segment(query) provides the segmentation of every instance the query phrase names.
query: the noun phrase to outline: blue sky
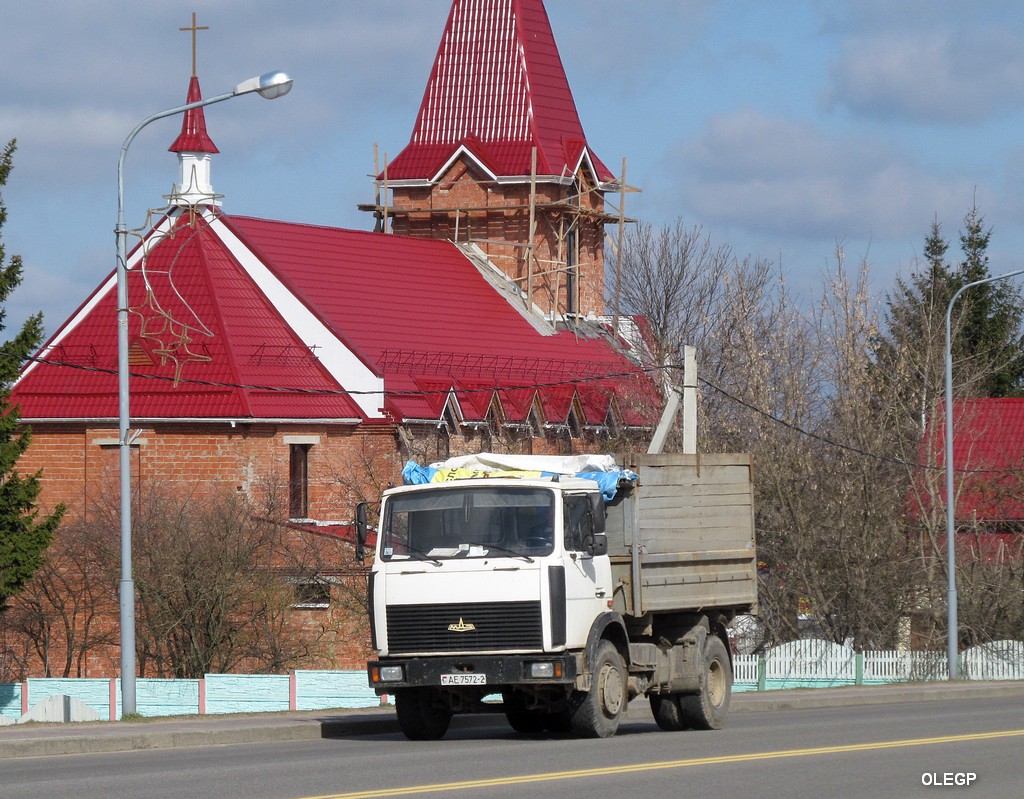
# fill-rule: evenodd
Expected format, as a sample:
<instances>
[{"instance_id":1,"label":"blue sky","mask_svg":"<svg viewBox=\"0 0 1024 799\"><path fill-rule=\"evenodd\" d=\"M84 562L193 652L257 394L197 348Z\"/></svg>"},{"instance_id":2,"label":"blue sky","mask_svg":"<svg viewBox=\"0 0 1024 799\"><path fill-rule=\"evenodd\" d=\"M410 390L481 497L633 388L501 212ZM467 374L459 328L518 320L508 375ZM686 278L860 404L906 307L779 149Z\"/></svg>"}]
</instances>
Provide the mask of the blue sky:
<instances>
[{"instance_id":1,"label":"blue sky","mask_svg":"<svg viewBox=\"0 0 1024 799\"><path fill-rule=\"evenodd\" d=\"M548 12L589 143L615 172L627 157L629 182L644 191L628 198L627 213L657 226L680 217L738 251L772 259L796 292L814 292L838 241L851 264L867 259L879 295L912 269L934 217L955 245L964 214L975 201L992 230L992 273L1024 267L1024 15L1016 0L642 0L547 0ZM8 254L21 253L27 269L24 284L7 303L9 325L40 309L51 333L113 269L117 156L127 132L148 114L183 103L191 66L190 35L178 31L199 12L199 74L205 96L212 96L257 73L283 68L296 79L292 94L271 103L250 95L206 109L208 130L221 152L213 163L213 183L228 212L367 230L372 221L354 207L372 199L373 145L393 156L406 144L450 5L449 0L220 0L216 3L0 0L3 28L0 142L18 138L14 172L3 194L10 214L3 232ZM125 172L128 224L139 227L177 178L177 158L166 150L180 129L177 119L152 123L133 143Z\"/></svg>"}]
</instances>

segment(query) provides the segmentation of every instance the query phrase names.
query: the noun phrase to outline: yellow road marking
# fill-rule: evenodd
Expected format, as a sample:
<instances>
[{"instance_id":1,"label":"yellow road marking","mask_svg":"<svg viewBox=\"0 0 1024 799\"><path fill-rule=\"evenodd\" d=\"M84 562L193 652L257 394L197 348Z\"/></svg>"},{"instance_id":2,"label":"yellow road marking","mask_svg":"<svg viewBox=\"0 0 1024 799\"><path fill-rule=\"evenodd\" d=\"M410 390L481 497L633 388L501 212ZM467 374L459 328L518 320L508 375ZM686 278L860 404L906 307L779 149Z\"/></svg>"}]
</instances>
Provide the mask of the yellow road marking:
<instances>
[{"instance_id":1,"label":"yellow road marking","mask_svg":"<svg viewBox=\"0 0 1024 799\"><path fill-rule=\"evenodd\" d=\"M856 744L687 759L544 773L476 780L368 790L309 797L304 799L368 799L486 788L602 776L617 775L707 765L748 762L752 761L921 746L960 742L982 741L1003 738L1024 736L1024 729L1017 730Z\"/></svg>"}]
</instances>

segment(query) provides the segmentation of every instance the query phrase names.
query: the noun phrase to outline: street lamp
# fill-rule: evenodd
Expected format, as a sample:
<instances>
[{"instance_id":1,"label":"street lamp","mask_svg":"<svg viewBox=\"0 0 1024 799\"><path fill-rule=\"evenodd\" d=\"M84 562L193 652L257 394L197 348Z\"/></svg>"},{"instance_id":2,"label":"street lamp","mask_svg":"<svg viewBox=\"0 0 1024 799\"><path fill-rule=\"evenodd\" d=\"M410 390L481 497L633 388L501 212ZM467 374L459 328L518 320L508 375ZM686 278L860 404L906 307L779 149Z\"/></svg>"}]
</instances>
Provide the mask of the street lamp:
<instances>
[{"instance_id":1,"label":"street lamp","mask_svg":"<svg viewBox=\"0 0 1024 799\"><path fill-rule=\"evenodd\" d=\"M127 260L127 232L124 207L124 164L129 147L138 133L153 121L255 92L268 99L280 97L290 92L292 81L285 72L274 71L246 80L227 93L168 109L147 117L130 132L122 145L117 170L118 185L116 237L117 251L116 270L118 337L117 341L118 359L119 474L121 551L120 618L122 715L136 713L135 592L132 574L130 445L129 436L129 362Z\"/></svg>"},{"instance_id":2,"label":"street lamp","mask_svg":"<svg viewBox=\"0 0 1024 799\"><path fill-rule=\"evenodd\" d=\"M966 289L980 285L1024 274L1024 268L968 283L955 292L948 304L945 319L945 450L947 558L948 586L947 590L948 622L948 680L959 680L958 649L958 619L955 554L955 510L953 449L953 404L951 338L951 314L954 303Z\"/></svg>"}]
</instances>

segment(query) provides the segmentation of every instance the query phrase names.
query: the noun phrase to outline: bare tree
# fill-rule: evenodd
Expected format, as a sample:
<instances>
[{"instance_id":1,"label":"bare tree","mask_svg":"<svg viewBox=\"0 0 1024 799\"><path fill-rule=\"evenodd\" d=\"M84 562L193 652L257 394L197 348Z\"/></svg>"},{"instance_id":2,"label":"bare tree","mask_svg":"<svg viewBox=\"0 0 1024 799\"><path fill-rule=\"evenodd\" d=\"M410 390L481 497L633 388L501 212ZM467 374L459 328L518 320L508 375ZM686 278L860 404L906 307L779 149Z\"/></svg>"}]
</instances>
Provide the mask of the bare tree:
<instances>
[{"instance_id":1,"label":"bare tree","mask_svg":"<svg viewBox=\"0 0 1024 799\"><path fill-rule=\"evenodd\" d=\"M88 676L89 657L99 657L106 647L116 642L117 632L109 620L116 617L118 608L116 593L117 577L115 556L116 544L110 533L111 528L102 528L77 521L65 524L59 529L42 565L22 592L11 603L6 621L11 631L20 635L37 662L42 665L43 676Z\"/></svg>"},{"instance_id":2,"label":"bare tree","mask_svg":"<svg viewBox=\"0 0 1024 799\"><path fill-rule=\"evenodd\" d=\"M330 624L303 626L294 622L292 610L296 603L296 588L316 579L321 564L309 554L302 535L266 515L236 492L194 491L182 497L149 485L140 495L133 521L134 562L137 597L137 642L140 673L161 676L190 677L235 670L276 671L325 660L321 649L330 632ZM97 501L89 524L98 529L116 529L114 505Z\"/></svg>"},{"instance_id":3,"label":"bare tree","mask_svg":"<svg viewBox=\"0 0 1024 799\"><path fill-rule=\"evenodd\" d=\"M672 254L693 252L685 246L651 245L674 237L691 239L693 234L678 224L654 236L649 230L638 238L641 255L623 260L642 269L630 277L629 310L656 309L662 319L660 351L669 352L673 342L685 341L697 346L703 387L700 446L709 450L751 450L756 462L756 502L762 605L769 642L787 640L809 632L859 646L896 644L913 586L909 578L912 559L900 510L908 477L899 459L891 456L888 442L893 422L869 356L878 332L877 312L867 291L867 264L852 278L839 249L816 301L800 306L769 262L755 258L712 259L713 287L696 279L681 280L689 265L671 262ZM702 252L729 253L709 244ZM660 262L648 251L670 254ZM646 268L653 261L663 264L659 271ZM656 275L670 275L676 282L655 279Z\"/></svg>"},{"instance_id":4,"label":"bare tree","mask_svg":"<svg viewBox=\"0 0 1024 799\"><path fill-rule=\"evenodd\" d=\"M703 339L716 320L720 294L724 279L735 259L729 246L715 244L700 226L687 227L681 218L672 224L658 230L642 222L626 234L621 254L621 303L628 312L643 318L652 340L654 361L659 365L680 363L679 351L680 345Z\"/></svg>"}]
</instances>

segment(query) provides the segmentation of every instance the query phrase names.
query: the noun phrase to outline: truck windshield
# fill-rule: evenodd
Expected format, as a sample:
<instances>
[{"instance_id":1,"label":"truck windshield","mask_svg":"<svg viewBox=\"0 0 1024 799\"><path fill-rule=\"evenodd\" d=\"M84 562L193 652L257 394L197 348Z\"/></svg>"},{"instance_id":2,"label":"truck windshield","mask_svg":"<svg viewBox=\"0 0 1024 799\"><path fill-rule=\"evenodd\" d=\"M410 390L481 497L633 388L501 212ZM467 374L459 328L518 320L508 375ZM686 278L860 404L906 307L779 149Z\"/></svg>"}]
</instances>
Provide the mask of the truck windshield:
<instances>
[{"instance_id":1,"label":"truck windshield","mask_svg":"<svg viewBox=\"0 0 1024 799\"><path fill-rule=\"evenodd\" d=\"M542 489L510 486L457 488L450 485L441 488L396 495L389 499L382 528L381 557L386 560L429 557L435 559L507 556L512 555L524 557L549 554L553 547L554 492Z\"/></svg>"}]
</instances>

